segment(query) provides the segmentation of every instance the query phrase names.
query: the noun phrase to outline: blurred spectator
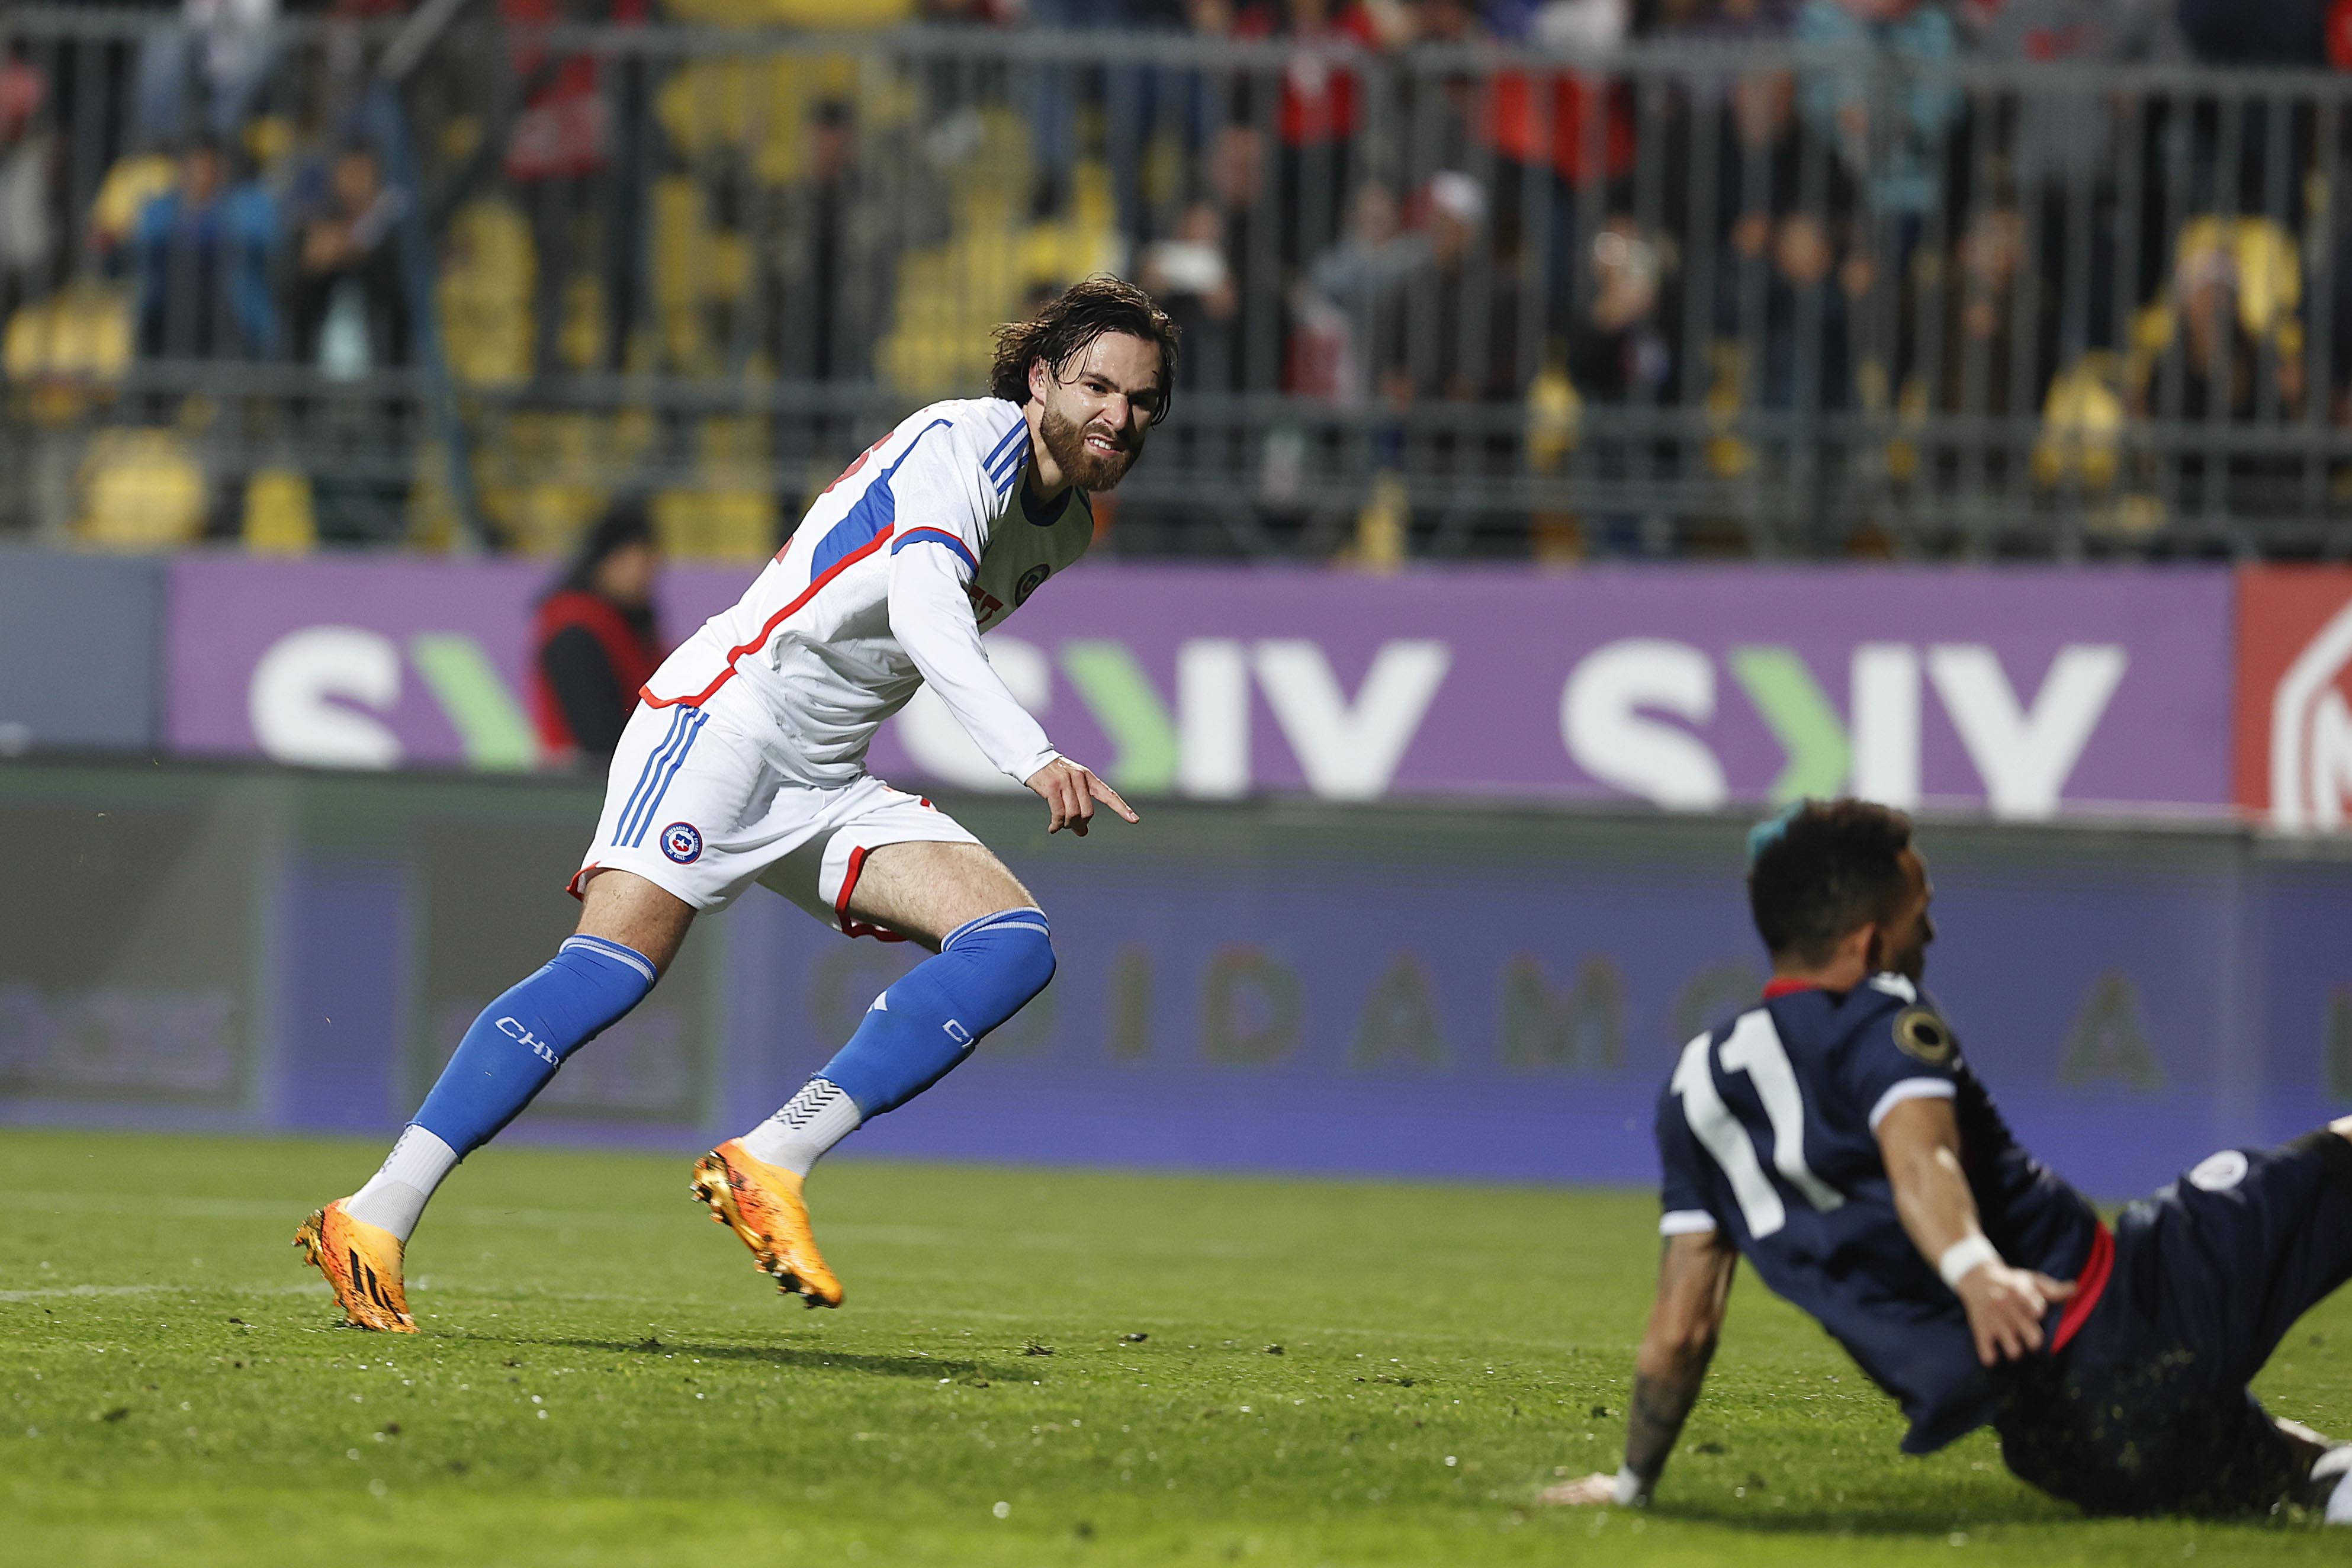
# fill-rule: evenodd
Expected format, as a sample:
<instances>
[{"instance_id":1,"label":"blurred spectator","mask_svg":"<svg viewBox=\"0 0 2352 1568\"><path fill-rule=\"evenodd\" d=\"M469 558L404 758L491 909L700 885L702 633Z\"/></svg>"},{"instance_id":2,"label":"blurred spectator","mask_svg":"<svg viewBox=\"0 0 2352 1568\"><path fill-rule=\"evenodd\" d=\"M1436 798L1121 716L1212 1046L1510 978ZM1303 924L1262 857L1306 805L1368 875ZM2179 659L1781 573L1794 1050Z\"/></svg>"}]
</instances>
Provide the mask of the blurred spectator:
<instances>
[{"instance_id":1,"label":"blurred spectator","mask_svg":"<svg viewBox=\"0 0 2352 1568\"><path fill-rule=\"evenodd\" d=\"M532 704L544 757L593 770L608 763L641 689L665 657L652 603L661 563L649 519L643 506L629 500L614 506L590 533L560 582L538 605L533 629L534 664Z\"/></svg>"},{"instance_id":2,"label":"blurred spectator","mask_svg":"<svg viewBox=\"0 0 2352 1568\"><path fill-rule=\"evenodd\" d=\"M1235 335L1240 315L1240 292L1235 274L1225 252L1223 216L1214 203L1202 199L1187 206L1172 237L1150 246L1142 254L1139 280L1180 326L1185 351L1179 370L1182 385L1225 390L1234 385Z\"/></svg>"},{"instance_id":3,"label":"blurred spectator","mask_svg":"<svg viewBox=\"0 0 2352 1568\"><path fill-rule=\"evenodd\" d=\"M1629 34L1633 20L1632 0L1546 0L1533 6L1528 17L1527 37L1535 44L1590 55L1604 55L1618 47Z\"/></svg>"},{"instance_id":4,"label":"blurred spectator","mask_svg":"<svg viewBox=\"0 0 2352 1568\"><path fill-rule=\"evenodd\" d=\"M1746 73L1732 82L1721 126L1717 164L1714 242L1749 260L1763 258L1776 217L1802 208L1842 228L1850 223L1857 199L1854 180L1832 151L1832 145L1795 112L1796 79L1785 69Z\"/></svg>"},{"instance_id":5,"label":"blurred spectator","mask_svg":"<svg viewBox=\"0 0 2352 1568\"><path fill-rule=\"evenodd\" d=\"M2332 0L2178 0L2178 22L2197 57L2215 65L2323 68L2327 64L2326 30Z\"/></svg>"},{"instance_id":6,"label":"blurred spectator","mask_svg":"<svg viewBox=\"0 0 2352 1568\"><path fill-rule=\"evenodd\" d=\"M1104 150L1122 233L1131 247L1145 244L1154 231L1146 201L1145 152L1155 133L1172 123L1187 158L1197 153L1205 132L1206 87L1197 73L1121 61L1105 65L1100 82ZM1031 26L1064 31L1118 30L1174 37L1194 31L1222 34L1231 24L1225 0L1028 0L1026 19ZM1041 184L1033 205L1039 216L1058 209L1066 196L1076 155L1075 123L1082 100L1081 72L1068 65L1022 67L1017 79L1025 83L1034 153L1040 158Z\"/></svg>"},{"instance_id":7,"label":"blurred spectator","mask_svg":"<svg viewBox=\"0 0 2352 1568\"><path fill-rule=\"evenodd\" d=\"M1482 71L1463 58L1490 38L1485 21L1471 0L1410 0L1402 14L1408 23L1406 70L1394 79L1397 111L1410 126L1406 169L1421 180L1438 171L1478 167L1480 142L1492 140L1492 128L1482 121L1489 96ZM1438 49L1448 52L1453 58L1440 67Z\"/></svg>"},{"instance_id":8,"label":"blurred spectator","mask_svg":"<svg viewBox=\"0 0 2352 1568\"><path fill-rule=\"evenodd\" d=\"M1975 212L1956 248L1955 286L1943 290L1946 314L1934 407L1938 413L1974 416L2033 416L2055 365L2054 334L2045 325L2053 315L2047 294L2041 295L2037 321L2021 324L2018 280L2025 268L2024 218L2014 205L2000 205ZM2026 357L2021 363L2018 351L2021 325L2024 329Z\"/></svg>"},{"instance_id":9,"label":"blurred spectator","mask_svg":"<svg viewBox=\"0 0 2352 1568\"><path fill-rule=\"evenodd\" d=\"M1495 72L1485 89L1465 86L1462 94L1479 110L1475 140L1494 158L1495 232L1501 248L1516 250L1529 243L1540 243L1546 296L1553 311L1561 311L1570 291L1587 192L1627 177L1634 164L1635 139L1631 100L1624 88L1594 72L1536 72L1507 69ZM1535 10L1529 22L1532 41L1598 58L1618 47L1627 32L1632 14L1622 0L1556 0Z\"/></svg>"},{"instance_id":10,"label":"blurred spectator","mask_svg":"<svg viewBox=\"0 0 2352 1568\"><path fill-rule=\"evenodd\" d=\"M2038 87L2028 75L2019 93L2005 147L2010 180L2020 194L2034 230L2032 245L2041 290L2065 304L2067 351L2113 346L2119 308L2126 303L2116 288L2121 252L2116 183L2118 153L2137 158L2139 148L2118 149L2115 127L2131 122L2119 98L2084 92L2071 80ZM2007 0L1982 18L1975 47L1990 58L2015 65L2125 65L2181 58L2186 49L2168 13L2171 0Z\"/></svg>"},{"instance_id":11,"label":"blurred spectator","mask_svg":"<svg viewBox=\"0 0 2352 1568\"><path fill-rule=\"evenodd\" d=\"M1298 312L1302 325L1295 347L1294 386L1301 393L1352 405L1362 402L1370 393L1370 360L1377 344L1391 340L1396 331L1407 279L1425 264L1430 251L1426 235L1402 232L1397 202L1384 184L1366 180L1352 200L1348 231L1339 243L1316 260L1309 273L1307 297Z\"/></svg>"},{"instance_id":12,"label":"blurred spectator","mask_svg":"<svg viewBox=\"0 0 2352 1568\"><path fill-rule=\"evenodd\" d=\"M320 209L300 226L291 309L295 355L333 381L358 380L375 370L409 363L409 311L398 258L395 228L406 206L404 195L384 184L375 153L365 145L349 145L338 152L330 168L328 191Z\"/></svg>"},{"instance_id":13,"label":"blurred spectator","mask_svg":"<svg viewBox=\"0 0 2352 1568\"><path fill-rule=\"evenodd\" d=\"M326 396L300 399L291 410L306 441L318 450L359 451L399 437L401 400L363 384L373 374L412 363L411 317L396 230L408 207L404 193L386 186L375 152L363 142L349 142L335 149L323 169L297 181L299 217L292 223L289 310L293 356L338 389ZM338 545L385 544L399 539L406 524L407 474L398 466L329 462L313 464L310 478L312 509L318 540Z\"/></svg>"},{"instance_id":14,"label":"blurred spectator","mask_svg":"<svg viewBox=\"0 0 2352 1568\"><path fill-rule=\"evenodd\" d=\"M2181 58L2185 49L2167 11L2170 0L2005 0L1987 16L1974 40L1974 51L1989 58L2018 66L2066 65L2117 66ZM2066 80L2036 89L2030 73L2019 96L2007 145L2010 174L2021 189L2038 189L2045 183L2081 182L2110 171L2115 157L2113 101Z\"/></svg>"},{"instance_id":15,"label":"blurred spectator","mask_svg":"<svg viewBox=\"0 0 2352 1568\"><path fill-rule=\"evenodd\" d=\"M1677 365L1671 342L1661 324L1666 317L1664 258L1658 247L1629 216L1612 216L1595 236L1590 248L1591 302L1570 329L1567 359L1568 377L1587 403L1606 407L1658 407L1677 398ZM1608 482L1654 473L1661 459L1671 462L1671 442L1612 436L1603 431L1587 439L1585 460L1593 478ZM1604 554L1643 552L1656 546L1641 516L1613 510L1593 520L1592 546Z\"/></svg>"},{"instance_id":16,"label":"blurred spectator","mask_svg":"<svg viewBox=\"0 0 2352 1568\"><path fill-rule=\"evenodd\" d=\"M1590 306L1575 324L1570 341L1568 365L1570 380L1586 399L1609 405L1670 398L1675 364L1671 344L1660 324L1663 267L1658 249L1629 217L1619 215L1603 226L1591 245L1592 289Z\"/></svg>"},{"instance_id":17,"label":"blurred spectator","mask_svg":"<svg viewBox=\"0 0 2352 1568\"><path fill-rule=\"evenodd\" d=\"M1403 307L1381 356L1382 393L1394 404L1439 399L1460 402L1511 401L1518 397L1535 367L1522 364L1519 338L1522 313L1517 268L1497 258L1488 239L1485 193L1474 177L1456 170L1433 175L1425 189L1425 247L1402 281Z\"/></svg>"},{"instance_id":18,"label":"blurred spectator","mask_svg":"<svg viewBox=\"0 0 2352 1568\"><path fill-rule=\"evenodd\" d=\"M1662 0L1655 9L1649 29L1653 36L1714 41L1781 41L1792 35L1803 0Z\"/></svg>"},{"instance_id":19,"label":"blurred spectator","mask_svg":"<svg viewBox=\"0 0 2352 1568\"><path fill-rule=\"evenodd\" d=\"M147 357L203 358L274 358L281 337L272 278L278 232L276 203L267 189L255 182L230 183L228 160L218 144L199 141L183 153L175 186L148 202L140 214L131 243L138 292L138 351Z\"/></svg>"},{"instance_id":20,"label":"blurred spectator","mask_svg":"<svg viewBox=\"0 0 2352 1568\"><path fill-rule=\"evenodd\" d=\"M1221 253L1235 313L1230 317L1202 317L1204 339L1187 338L1182 372L1188 385L1213 392L1273 390L1280 375L1284 330L1279 263L1273 247L1279 226L1269 202L1269 161L1265 138L1255 126L1231 123L1214 136L1202 160L1200 190L1185 209L1182 245L1213 244ZM1206 274L1197 260L1189 274L1197 281ZM1182 251L1173 253L1179 271L1185 268Z\"/></svg>"},{"instance_id":21,"label":"blurred spectator","mask_svg":"<svg viewBox=\"0 0 2352 1568\"><path fill-rule=\"evenodd\" d=\"M567 300L583 281L600 291L604 309L593 317L604 330L587 339L570 334L572 344L602 352L571 357L595 361L574 368L617 368L631 328L643 224L641 179L614 176L613 161L622 127L641 135L643 110L630 65L588 54L555 55L542 41L544 28L568 22L642 23L650 0L497 0L522 102L505 148L505 170L530 217L535 261L534 327L538 369L544 374L565 368Z\"/></svg>"},{"instance_id":22,"label":"blurred spectator","mask_svg":"<svg viewBox=\"0 0 2352 1568\"><path fill-rule=\"evenodd\" d=\"M253 113L278 53L273 31L279 8L278 0L182 0L183 25L148 33L140 49L134 89L137 130L147 146L170 146L205 139L233 144Z\"/></svg>"},{"instance_id":23,"label":"blurred spectator","mask_svg":"<svg viewBox=\"0 0 2352 1568\"><path fill-rule=\"evenodd\" d=\"M1926 0L1805 0L1795 36L1801 45L1873 54L1889 79L1874 118L1872 71L1849 65L1815 67L1801 74L1801 110L1819 134L1836 146L1874 213L1906 220L1906 253L1918 226L1940 197L1937 142L1964 106L1961 93L1950 69L1958 51L1958 36L1948 13Z\"/></svg>"},{"instance_id":24,"label":"blurred spectator","mask_svg":"<svg viewBox=\"0 0 2352 1568\"><path fill-rule=\"evenodd\" d=\"M1848 294L1834 279L1836 251L1823 220L1811 212L1789 212L1775 221L1770 245L1770 272L1764 300L1762 349L1755 394L1757 405L1776 411L1843 413L1855 406Z\"/></svg>"},{"instance_id":25,"label":"blurred spectator","mask_svg":"<svg viewBox=\"0 0 2352 1568\"><path fill-rule=\"evenodd\" d=\"M847 103L828 100L816 106L809 126L801 177L772 194L774 206L760 249L778 370L789 378L858 382L874 375L877 347L889 330L900 255L908 247L943 240L950 207L929 162L909 146L866 147L866 135Z\"/></svg>"},{"instance_id":26,"label":"blurred spectator","mask_svg":"<svg viewBox=\"0 0 2352 1568\"><path fill-rule=\"evenodd\" d=\"M2248 321L2238 258L2217 224L2210 236L2187 235L2175 267L2171 290L2175 356L2146 364L2132 388L2133 413L2143 418L2179 420L2191 429L2158 443L2172 470L2178 504L2185 510L2210 504L2209 454L2197 446L2194 426L2290 421L2300 416L2305 390L2303 356L2260 342ZM2302 458L2291 452L2233 456L2224 460L2226 506L2250 515L2278 503L2274 487L2291 487L2301 474Z\"/></svg>"},{"instance_id":27,"label":"blurred spectator","mask_svg":"<svg viewBox=\"0 0 2352 1568\"><path fill-rule=\"evenodd\" d=\"M46 286L58 244L58 227L51 197L57 161L55 137L42 113L47 95L47 80L25 56L22 41L17 41L0 58L0 326L4 326L19 306Z\"/></svg>"},{"instance_id":28,"label":"blurred spectator","mask_svg":"<svg viewBox=\"0 0 2352 1568\"><path fill-rule=\"evenodd\" d=\"M1234 13L1234 35L1244 38L1279 38L1289 44L1273 118L1280 145L1278 170L1278 253L1284 266L1297 266L1328 246L1338 233L1341 195L1353 184L1356 140L1363 117L1361 77L1349 67L1350 57L1390 41L1371 8L1357 0L1251 0ZM1240 106L1254 120L1264 122L1255 104Z\"/></svg>"}]
</instances>

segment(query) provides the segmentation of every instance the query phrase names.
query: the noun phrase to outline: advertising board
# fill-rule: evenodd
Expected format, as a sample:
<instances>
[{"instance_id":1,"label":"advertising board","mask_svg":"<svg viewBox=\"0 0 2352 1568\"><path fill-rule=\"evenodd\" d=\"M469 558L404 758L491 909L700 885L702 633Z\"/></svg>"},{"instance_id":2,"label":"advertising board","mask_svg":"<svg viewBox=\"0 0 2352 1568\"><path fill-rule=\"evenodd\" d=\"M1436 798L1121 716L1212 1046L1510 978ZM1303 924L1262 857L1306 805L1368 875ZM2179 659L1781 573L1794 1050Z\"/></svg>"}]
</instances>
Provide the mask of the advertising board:
<instances>
[{"instance_id":1,"label":"advertising board","mask_svg":"<svg viewBox=\"0 0 2352 1568\"><path fill-rule=\"evenodd\" d=\"M2248 567L2237 574L2237 649L2235 705L2235 799L2250 818L2289 832L2340 831L2352 806L2352 569L2327 567Z\"/></svg>"},{"instance_id":2,"label":"advertising board","mask_svg":"<svg viewBox=\"0 0 2352 1568\"><path fill-rule=\"evenodd\" d=\"M1699 811L1840 792L2023 821L2121 810L2203 816L2228 810L2231 585L2226 570L1696 567L1423 571L1381 578L1316 569L1141 566L1097 562L1041 591L989 646L993 664L1060 746L1133 794L1212 800L1284 793L1339 801L1470 797L1624 803ZM193 557L173 563L164 732L175 751L328 766L530 769L539 763L523 696L529 607L545 572L530 564ZM885 778L946 788L1006 791L938 700L924 693L884 730L871 759ZM670 572L659 607L674 639L740 593L746 573L704 569Z\"/></svg>"}]
</instances>

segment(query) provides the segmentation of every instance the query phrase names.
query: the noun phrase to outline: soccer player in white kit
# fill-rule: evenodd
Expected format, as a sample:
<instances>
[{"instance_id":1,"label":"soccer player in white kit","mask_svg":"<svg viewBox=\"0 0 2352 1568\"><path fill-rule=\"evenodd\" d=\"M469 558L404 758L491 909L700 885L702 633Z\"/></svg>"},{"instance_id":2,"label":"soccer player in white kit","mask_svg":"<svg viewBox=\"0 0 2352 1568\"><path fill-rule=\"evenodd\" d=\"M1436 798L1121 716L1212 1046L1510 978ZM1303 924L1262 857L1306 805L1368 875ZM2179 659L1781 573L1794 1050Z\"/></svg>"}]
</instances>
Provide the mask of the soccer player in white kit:
<instances>
[{"instance_id":1,"label":"soccer player in white kit","mask_svg":"<svg viewBox=\"0 0 2352 1568\"><path fill-rule=\"evenodd\" d=\"M877 997L851 1041L773 1117L696 1162L692 1191L750 1247L758 1267L812 1306L840 1304L843 1289L815 1246L802 1190L814 1162L858 1125L924 1091L1045 986L1055 968L1046 916L1006 867L949 816L868 774L864 761L876 728L928 682L993 764L1046 801L1050 831L1085 835L1098 801L1132 824L1138 816L1105 782L1057 752L992 668L981 638L1086 551L1093 531L1087 495L1118 484L1170 405L1177 330L1140 290L1110 278L1079 282L1028 321L1000 329L989 398L938 403L909 416L830 485L745 595L673 652L646 688L617 750L594 841L571 887L584 904L577 930L549 963L485 1009L373 1179L309 1217L295 1237L356 1326L413 1333L402 1281L403 1252L431 1194L455 1164L513 1120L573 1051L638 1004L668 967L698 913L722 909L759 881L845 933L914 941L934 953Z\"/></svg>"}]
</instances>

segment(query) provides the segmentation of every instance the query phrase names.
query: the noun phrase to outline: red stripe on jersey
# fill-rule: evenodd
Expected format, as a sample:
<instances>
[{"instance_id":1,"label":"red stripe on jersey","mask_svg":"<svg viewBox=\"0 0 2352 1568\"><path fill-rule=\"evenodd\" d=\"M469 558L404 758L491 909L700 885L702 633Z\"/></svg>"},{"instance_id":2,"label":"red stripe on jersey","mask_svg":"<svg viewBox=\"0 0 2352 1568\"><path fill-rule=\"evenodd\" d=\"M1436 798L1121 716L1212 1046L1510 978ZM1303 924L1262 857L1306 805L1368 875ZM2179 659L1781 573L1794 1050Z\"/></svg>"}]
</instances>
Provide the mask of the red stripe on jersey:
<instances>
[{"instance_id":1,"label":"red stripe on jersey","mask_svg":"<svg viewBox=\"0 0 2352 1568\"><path fill-rule=\"evenodd\" d=\"M1786 995L1821 988L1815 982L1792 977L1777 977L1769 982L1763 991L1763 999L1769 1001Z\"/></svg>"},{"instance_id":2,"label":"red stripe on jersey","mask_svg":"<svg viewBox=\"0 0 2352 1568\"><path fill-rule=\"evenodd\" d=\"M808 603L814 595L845 570L875 552L892 537L895 528L886 528L866 544L844 556L793 600L769 618L756 638L730 651L723 671L700 692L690 697L656 698L648 687L641 689L641 696L648 707L658 709L677 705L698 707L711 698L737 672L734 661L763 646L779 626Z\"/></svg>"},{"instance_id":3,"label":"red stripe on jersey","mask_svg":"<svg viewBox=\"0 0 2352 1568\"><path fill-rule=\"evenodd\" d=\"M2050 1352L2053 1355L2064 1349L2079 1331L2102 1295L2111 1275L2115 1256L2114 1238L2106 1224L2098 1222L2090 1252L2076 1280L2076 1293L2066 1302L2050 1342Z\"/></svg>"}]
</instances>

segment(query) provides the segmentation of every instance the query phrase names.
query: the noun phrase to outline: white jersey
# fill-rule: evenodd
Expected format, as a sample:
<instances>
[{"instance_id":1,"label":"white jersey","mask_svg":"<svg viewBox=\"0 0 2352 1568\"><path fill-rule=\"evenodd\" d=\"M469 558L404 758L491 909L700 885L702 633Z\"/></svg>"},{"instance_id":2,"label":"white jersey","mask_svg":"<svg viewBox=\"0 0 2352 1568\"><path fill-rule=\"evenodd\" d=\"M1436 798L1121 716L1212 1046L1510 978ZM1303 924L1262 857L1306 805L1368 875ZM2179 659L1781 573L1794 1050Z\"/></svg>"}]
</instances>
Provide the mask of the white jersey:
<instances>
[{"instance_id":1,"label":"white jersey","mask_svg":"<svg viewBox=\"0 0 2352 1568\"><path fill-rule=\"evenodd\" d=\"M993 398L940 402L911 415L855 462L816 500L784 548L735 605L712 617L664 662L642 694L651 708L722 706L738 725L768 738L768 763L785 779L822 788L856 781L877 728L928 681L996 768L1023 783L1058 755L989 663L980 637L1007 618L1052 574L1077 562L1092 541L1092 518L1086 497L1074 488L1042 507L1028 493L1029 427L1019 405Z\"/></svg>"}]
</instances>

